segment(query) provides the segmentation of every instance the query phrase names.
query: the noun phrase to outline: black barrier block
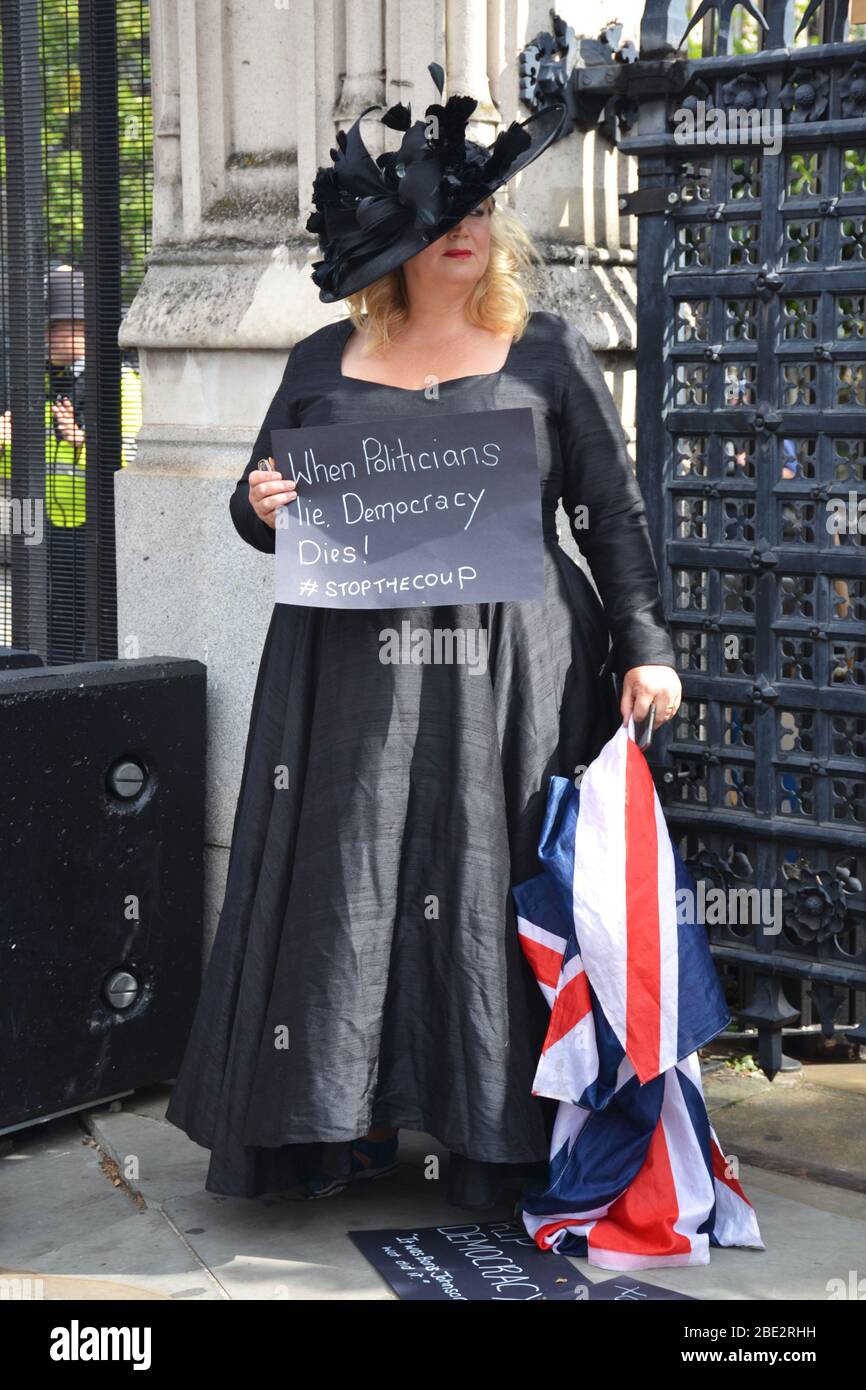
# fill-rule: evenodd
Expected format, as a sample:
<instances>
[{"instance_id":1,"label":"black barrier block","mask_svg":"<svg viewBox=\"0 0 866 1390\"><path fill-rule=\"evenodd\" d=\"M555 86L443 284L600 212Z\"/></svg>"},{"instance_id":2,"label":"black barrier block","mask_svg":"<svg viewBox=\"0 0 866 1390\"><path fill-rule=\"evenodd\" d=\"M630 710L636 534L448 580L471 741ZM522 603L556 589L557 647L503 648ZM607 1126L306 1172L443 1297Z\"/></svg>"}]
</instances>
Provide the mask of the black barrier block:
<instances>
[{"instance_id":1,"label":"black barrier block","mask_svg":"<svg viewBox=\"0 0 866 1390\"><path fill-rule=\"evenodd\" d=\"M12 647L0 646L0 672L20 668L31 668L43 666L42 658L38 653L27 650Z\"/></svg>"},{"instance_id":2,"label":"black barrier block","mask_svg":"<svg viewBox=\"0 0 866 1390\"><path fill-rule=\"evenodd\" d=\"M0 1130L65 1111L176 1075L199 991L202 957L206 667L194 661L168 657L0 671L0 874L0 1016L3 1020L3 1064L0 1068Z\"/></svg>"}]
</instances>

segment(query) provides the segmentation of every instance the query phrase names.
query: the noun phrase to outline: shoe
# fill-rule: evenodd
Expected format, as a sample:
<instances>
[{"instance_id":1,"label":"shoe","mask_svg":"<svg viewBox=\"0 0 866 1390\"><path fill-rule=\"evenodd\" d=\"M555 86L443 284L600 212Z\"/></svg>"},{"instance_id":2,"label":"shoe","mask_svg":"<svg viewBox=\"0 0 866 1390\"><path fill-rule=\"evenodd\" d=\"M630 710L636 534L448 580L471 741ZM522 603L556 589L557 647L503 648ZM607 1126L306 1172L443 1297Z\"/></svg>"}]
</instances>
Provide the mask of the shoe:
<instances>
[{"instance_id":1,"label":"shoe","mask_svg":"<svg viewBox=\"0 0 866 1390\"><path fill-rule=\"evenodd\" d=\"M336 1177L323 1172L304 1179L299 1186L298 1200L315 1200L336 1195L352 1182L351 1176Z\"/></svg>"},{"instance_id":2,"label":"shoe","mask_svg":"<svg viewBox=\"0 0 866 1390\"><path fill-rule=\"evenodd\" d=\"M394 1135L391 1139L380 1141L372 1141L366 1138L360 1138L353 1142L348 1182L382 1177L395 1171L399 1165L396 1159L398 1147L398 1136ZM370 1163L366 1164L356 1155L359 1153L370 1158Z\"/></svg>"},{"instance_id":3,"label":"shoe","mask_svg":"<svg viewBox=\"0 0 866 1390\"><path fill-rule=\"evenodd\" d=\"M362 1137L352 1142L349 1172L345 1175L336 1176L322 1172L307 1177L301 1183L295 1200L318 1200L336 1195L357 1180L382 1177L396 1170L399 1165L396 1160L399 1136L395 1135L392 1139L383 1141L372 1141ZM370 1164L365 1164L357 1155L357 1151L371 1159Z\"/></svg>"}]
</instances>

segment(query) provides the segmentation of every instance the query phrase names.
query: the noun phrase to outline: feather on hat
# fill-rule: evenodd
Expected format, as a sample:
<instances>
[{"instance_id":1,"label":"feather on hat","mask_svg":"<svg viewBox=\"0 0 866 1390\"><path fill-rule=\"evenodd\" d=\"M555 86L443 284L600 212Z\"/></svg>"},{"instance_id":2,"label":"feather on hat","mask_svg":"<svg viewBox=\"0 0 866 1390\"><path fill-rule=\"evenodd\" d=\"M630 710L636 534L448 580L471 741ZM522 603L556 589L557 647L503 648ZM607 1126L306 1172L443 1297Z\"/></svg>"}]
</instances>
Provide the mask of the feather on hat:
<instances>
[{"instance_id":1,"label":"feather on hat","mask_svg":"<svg viewBox=\"0 0 866 1390\"><path fill-rule=\"evenodd\" d=\"M319 168L313 184L313 211L305 227L317 235L323 259L314 262L312 274L322 302L334 302L368 286L456 226L473 208L541 154L564 131L568 110L563 102L542 108L522 123L515 121L487 148L466 138L466 126L478 103L472 96L452 95L445 103L427 106L424 120L412 121L410 107L398 102L379 119L387 128L405 132L399 149L372 158L361 137L361 120L378 106L367 107L348 131L337 132L337 149L331 149L332 166ZM441 98L446 74L435 61L427 66Z\"/></svg>"}]
</instances>

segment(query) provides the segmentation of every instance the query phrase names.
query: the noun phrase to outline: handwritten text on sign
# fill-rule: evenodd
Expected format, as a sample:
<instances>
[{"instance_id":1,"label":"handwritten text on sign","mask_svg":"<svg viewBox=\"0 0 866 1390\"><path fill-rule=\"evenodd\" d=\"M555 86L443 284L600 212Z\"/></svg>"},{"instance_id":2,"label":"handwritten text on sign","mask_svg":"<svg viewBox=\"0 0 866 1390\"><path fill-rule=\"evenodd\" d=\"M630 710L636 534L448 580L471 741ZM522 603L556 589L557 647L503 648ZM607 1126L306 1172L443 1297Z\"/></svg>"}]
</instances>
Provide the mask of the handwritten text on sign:
<instances>
[{"instance_id":1,"label":"handwritten text on sign","mask_svg":"<svg viewBox=\"0 0 866 1390\"><path fill-rule=\"evenodd\" d=\"M528 408L443 415L435 408L430 415L271 431L272 455L282 476L299 479L297 500L278 509L276 516L276 602L335 608L380 608L541 599L544 582L539 476L532 413Z\"/></svg>"}]
</instances>

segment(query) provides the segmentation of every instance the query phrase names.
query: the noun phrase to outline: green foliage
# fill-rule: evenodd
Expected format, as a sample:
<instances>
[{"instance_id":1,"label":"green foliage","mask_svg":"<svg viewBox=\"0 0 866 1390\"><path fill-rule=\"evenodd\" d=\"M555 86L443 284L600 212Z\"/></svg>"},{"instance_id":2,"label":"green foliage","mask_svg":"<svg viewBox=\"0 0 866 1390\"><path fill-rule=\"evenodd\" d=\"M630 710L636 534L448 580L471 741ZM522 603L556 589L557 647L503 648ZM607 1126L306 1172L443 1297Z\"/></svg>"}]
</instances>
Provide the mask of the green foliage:
<instances>
[{"instance_id":1,"label":"green foliage","mask_svg":"<svg viewBox=\"0 0 866 1390\"><path fill-rule=\"evenodd\" d=\"M78 0L39 0L40 61L42 92L42 142L45 201L45 260L80 264L84 238L81 136L81 81L79 67ZM118 121L120 190L122 306L127 309L143 277L145 257L150 247L152 207L152 132L149 39L149 8L145 0L116 0L118 75ZM0 130L0 173L5 179L5 136Z\"/></svg>"},{"instance_id":2,"label":"green foliage","mask_svg":"<svg viewBox=\"0 0 866 1390\"><path fill-rule=\"evenodd\" d=\"M726 1065L729 1069L738 1074L755 1074L760 1072L760 1068L751 1053L741 1057L732 1057L726 1060Z\"/></svg>"}]
</instances>

